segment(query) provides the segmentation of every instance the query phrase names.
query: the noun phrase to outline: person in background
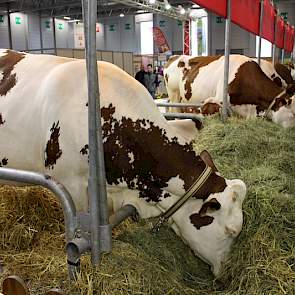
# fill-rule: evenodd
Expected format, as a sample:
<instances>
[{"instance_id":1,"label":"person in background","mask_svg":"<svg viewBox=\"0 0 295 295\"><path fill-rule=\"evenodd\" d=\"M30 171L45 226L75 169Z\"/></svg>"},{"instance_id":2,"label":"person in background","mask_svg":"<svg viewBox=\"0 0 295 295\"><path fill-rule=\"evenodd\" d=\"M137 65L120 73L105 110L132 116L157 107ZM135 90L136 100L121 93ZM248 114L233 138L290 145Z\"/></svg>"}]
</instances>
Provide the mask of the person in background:
<instances>
[{"instance_id":1,"label":"person in background","mask_svg":"<svg viewBox=\"0 0 295 295\"><path fill-rule=\"evenodd\" d=\"M146 74L144 76L144 82L147 89L153 98L154 99L155 99L155 95L157 86L157 75L154 73L152 64L148 64L147 68L148 70Z\"/></svg>"},{"instance_id":2,"label":"person in background","mask_svg":"<svg viewBox=\"0 0 295 295\"><path fill-rule=\"evenodd\" d=\"M144 79L144 77L146 73L144 67L144 65L141 65L140 68L140 70L136 73L135 78L137 80L142 84L145 86Z\"/></svg>"}]
</instances>

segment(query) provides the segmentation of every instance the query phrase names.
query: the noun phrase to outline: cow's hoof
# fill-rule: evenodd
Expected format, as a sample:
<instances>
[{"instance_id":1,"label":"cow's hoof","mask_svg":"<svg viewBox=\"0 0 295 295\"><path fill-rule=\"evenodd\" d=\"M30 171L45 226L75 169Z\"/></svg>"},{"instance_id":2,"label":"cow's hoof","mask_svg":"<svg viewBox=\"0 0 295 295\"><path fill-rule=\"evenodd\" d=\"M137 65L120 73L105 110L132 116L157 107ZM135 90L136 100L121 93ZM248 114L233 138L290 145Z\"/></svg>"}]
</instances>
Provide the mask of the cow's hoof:
<instances>
[{"instance_id":1,"label":"cow's hoof","mask_svg":"<svg viewBox=\"0 0 295 295\"><path fill-rule=\"evenodd\" d=\"M137 211L131 216L132 221L137 222L139 222L140 218L140 217Z\"/></svg>"}]
</instances>

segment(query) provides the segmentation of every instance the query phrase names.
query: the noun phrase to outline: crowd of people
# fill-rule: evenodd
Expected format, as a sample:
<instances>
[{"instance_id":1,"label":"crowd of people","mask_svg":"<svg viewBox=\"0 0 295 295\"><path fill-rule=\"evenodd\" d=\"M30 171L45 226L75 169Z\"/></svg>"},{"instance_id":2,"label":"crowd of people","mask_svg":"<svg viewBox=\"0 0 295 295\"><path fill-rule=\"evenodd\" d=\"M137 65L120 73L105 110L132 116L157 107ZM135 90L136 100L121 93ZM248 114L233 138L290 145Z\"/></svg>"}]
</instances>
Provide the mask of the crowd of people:
<instances>
[{"instance_id":1,"label":"crowd of people","mask_svg":"<svg viewBox=\"0 0 295 295\"><path fill-rule=\"evenodd\" d=\"M148 63L146 72L144 65L141 65L140 70L136 73L135 78L137 80L146 87L149 92L153 98L154 99L156 98L156 94L157 88L161 82L159 80L159 76L157 75L161 74L161 69L153 69L153 65Z\"/></svg>"}]
</instances>

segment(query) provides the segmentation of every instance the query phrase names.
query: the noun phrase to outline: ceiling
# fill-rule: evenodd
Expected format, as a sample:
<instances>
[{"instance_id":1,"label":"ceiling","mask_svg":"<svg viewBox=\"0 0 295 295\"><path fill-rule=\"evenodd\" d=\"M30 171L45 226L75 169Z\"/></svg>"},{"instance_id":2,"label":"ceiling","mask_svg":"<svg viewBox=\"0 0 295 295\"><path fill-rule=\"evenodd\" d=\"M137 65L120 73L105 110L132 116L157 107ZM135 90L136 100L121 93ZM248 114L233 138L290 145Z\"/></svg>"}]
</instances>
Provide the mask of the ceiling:
<instances>
[{"instance_id":1,"label":"ceiling","mask_svg":"<svg viewBox=\"0 0 295 295\"><path fill-rule=\"evenodd\" d=\"M81 19L82 10L81 7L81 0L8 0L0 0L0 11L5 11L9 8L10 12L32 12L40 14L45 17L48 16L53 16L58 17L69 16L73 19ZM169 0L169 3L173 6L169 13L164 7L164 0L157 0L158 6L151 6L147 0L110 0L112 1L104 0L98 0L98 17L116 16L121 13L128 14L135 14L139 10L144 10L147 12L151 11L160 13L160 11L169 16L174 18L183 19L184 17L180 15L177 9L178 5L181 5L185 8L191 7L194 1L182 0ZM276 3L295 3L295 0L277 0Z\"/></svg>"}]
</instances>

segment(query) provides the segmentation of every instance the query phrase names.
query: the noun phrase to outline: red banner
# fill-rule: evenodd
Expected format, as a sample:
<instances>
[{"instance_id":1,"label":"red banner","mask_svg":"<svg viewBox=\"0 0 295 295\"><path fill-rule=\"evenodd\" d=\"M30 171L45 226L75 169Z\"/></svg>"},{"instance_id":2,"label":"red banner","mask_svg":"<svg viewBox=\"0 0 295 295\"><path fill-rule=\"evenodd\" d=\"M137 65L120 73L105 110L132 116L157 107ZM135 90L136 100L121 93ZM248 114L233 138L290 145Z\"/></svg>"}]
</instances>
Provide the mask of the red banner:
<instances>
[{"instance_id":1,"label":"red banner","mask_svg":"<svg viewBox=\"0 0 295 295\"><path fill-rule=\"evenodd\" d=\"M218 15L223 17L226 18L227 14L227 1L225 0L194 0L192 1L203 7L213 12Z\"/></svg>"},{"instance_id":2,"label":"red banner","mask_svg":"<svg viewBox=\"0 0 295 295\"><path fill-rule=\"evenodd\" d=\"M280 48L283 49L284 47L284 36L285 28L284 21L282 17L277 17L276 22L276 28L275 41L275 45Z\"/></svg>"},{"instance_id":3,"label":"red banner","mask_svg":"<svg viewBox=\"0 0 295 295\"><path fill-rule=\"evenodd\" d=\"M170 51L170 48L167 41L165 36L161 29L158 27L153 27L153 35L154 41L156 44L158 48L158 52L160 53L164 53Z\"/></svg>"},{"instance_id":4,"label":"red banner","mask_svg":"<svg viewBox=\"0 0 295 295\"><path fill-rule=\"evenodd\" d=\"M293 51L294 43L295 32L295 28L288 24L286 24L285 29L285 45L284 49L288 52L292 52Z\"/></svg>"},{"instance_id":5,"label":"red banner","mask_svg":"<svg viewBox=\"0 0 295 295\"><path fill-rule=\"evenodd\" d=\"M275 9L270 0L264 0L264 6L262 24L262 32L261 37L271 42L272 43L274 43L275 35Z\"/></svg>"},{"instance_id":6,"label":"red banner","mask_svg":"<svg viewBox=\"0 0 295 295\"><path fill-rule=\"evenodd\" d=\"M232 8L231 15L232 13L232 22L240 26L244 29L257 35L259 35L259 30L260 8L260 0L232 0L231 4Z\"/></svg>"}]
</instances>

